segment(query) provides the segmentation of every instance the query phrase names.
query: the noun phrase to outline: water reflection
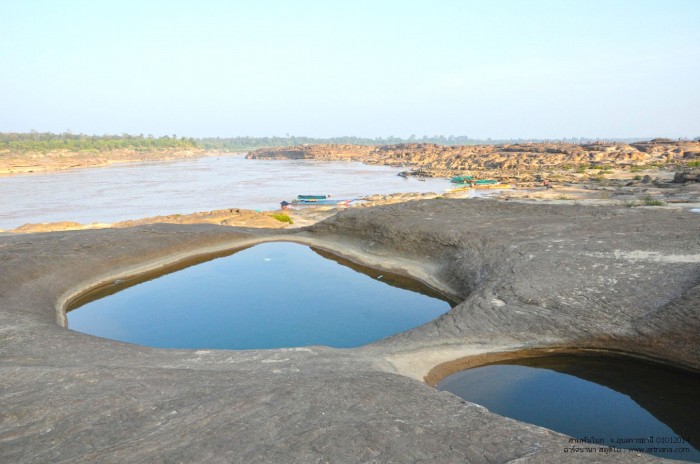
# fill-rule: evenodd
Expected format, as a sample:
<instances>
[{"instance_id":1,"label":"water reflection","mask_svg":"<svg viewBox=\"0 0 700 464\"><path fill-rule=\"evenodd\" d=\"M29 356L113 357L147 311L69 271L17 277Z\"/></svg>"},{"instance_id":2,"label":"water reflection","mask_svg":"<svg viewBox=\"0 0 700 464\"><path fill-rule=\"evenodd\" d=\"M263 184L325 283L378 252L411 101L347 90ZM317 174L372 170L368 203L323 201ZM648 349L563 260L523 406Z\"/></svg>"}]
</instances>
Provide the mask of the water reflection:
<instances>
[{"instance_id":1,"label":"water reflection","mask_svg":"<svg viewBox=\"0 0 700 464\"><path fill-rule=\"evenodd\" d=\"M161 276L147 276L102 289L74 303L67 315L69 328L98 336L155 347L180 348L252 349L304 346L320 344L339 348L359 346L422 324L431 320L450 309L450 304L442 299L393 286L324 257L305 246L279 242L259 245L239 251L229 256L212 260ZM390 281L397 282L402 279L386 274Z\"/></svg>"},{"instance_id":2,"label":"water reflection","mask_svg":"<svg viewBox=\"0 0 700 464\"><path fill-rule=\"evenodd\" d=\"M324 250L313 247L309 247L313 251L324 258L334 261L339 264L370 277L376 280L380 280L384 283L400 289L411 291L417 293L433 298L444 300L453 305L458 304L461 300L447 296L422 282L400 274L380 270L359 264Z\"/></svg>"},{"instance_id":3,"label":"water reflection","mask_svg":"<svg viewBox=\"0 0 700 464\"><path fill-rule=\"evenodd\" d=\"M504 361L462 371L448 377L438 384L438 389L449 391L467 400L483 405L495 413L552 429L577 438L603 439L601 446L613 446L623 448L644 448L644 452L667 458L695 461L700 459L700 425L697 414L700 409L700 376L666 367L634 360L596 356L549 356Z\"/></svg>"}]
</instances>

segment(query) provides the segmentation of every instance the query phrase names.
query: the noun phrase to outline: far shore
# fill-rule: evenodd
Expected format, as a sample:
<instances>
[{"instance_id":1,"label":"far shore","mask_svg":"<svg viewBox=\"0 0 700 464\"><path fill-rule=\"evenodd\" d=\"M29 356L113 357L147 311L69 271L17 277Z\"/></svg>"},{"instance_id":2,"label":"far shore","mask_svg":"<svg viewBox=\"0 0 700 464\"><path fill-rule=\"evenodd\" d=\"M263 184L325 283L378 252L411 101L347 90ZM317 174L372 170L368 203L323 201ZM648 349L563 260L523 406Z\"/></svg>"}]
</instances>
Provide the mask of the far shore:
<instances>
[{"instance_id":1,"label":"far shore","mask_svg":"<svg viewBox=\"0 0 700 464\"><path fill-rule=\"evenodd\" d=\"M134 150L115 150L104 153L59 151L44 153L16 153L0 152L0 177L38 173L45 173L79 169L110 167L115 165L137 163L171 161L186 159L225 156L241 156L246 152L228 152L194 149L189 150L154 150L146 152L141 152Z\"/></svg>"},{"instance_id":2,"label":"far shore","mask_svg":"<svg viewBox=\"0 0 700 464\"><path fill-rule=\"evenodd\" d=\"M490 145L441 145L422 143L411 143L391 145L303 145L255 149L250 151L229 152L217 149L205 149L192 146L184 148L158 148L140 149L124 148L101 151L93 150L72 151L67 149L42 152L0 150L0 176L15 175L75 169L103 167L124 163L153 162L205 157L240 155L253 159L311 159L329 161L357 161L369 164L390 166L404 169L403 175L422 177L449 177L466 174L481 178L494 178L506 183L516 184L549 181L556 183L606 182L614 174L633 174L627 178L643 178L652 174L648 171L663 170L670 171L697 168L700 163L700 141L674 141L667 139L655 139L647 142L627 143L593 143L583 144L554 142Z\"/></svg>"},{"instance_id":3,"label":"far shore","mask_svg":"<svg viewBox=\"0 0 700 464\"><path fill-rule=\"evenodd\" d=\"M409 144L377 147L328 145L294 147L287 149L262 149L251 152L247 157L258 159L306 159L358 161L406 168L402 175L424 177L450 177L467 173L478 179L493 178L512 188L489 191L489 197L508 202L593 205L696 210L700 209L700 142L651 141L632 144L594 144L586 145L545 143L521 145L445 147L431 144ZM134 219L115 223L92 223L60 222L25 225L3 233L25 233L106 228L121 228L154 223L188 224L203 223L242 227L279 229L310 226L335 214L344 207L307 207L285 211L254 211L241 209L233 205L228 209ZM221 156L239 156L243 154L199 149L161 149L142 152L124 149L101 153L57 151L45 153L16 153L0 152L0 176L25 175L32 173L103 167L127 163L171 161L181 159ZM368 195L355 208L434 198L464 198L469 196L469 190L420 194ZM514 163L517 169L507 168Z\"/></svg>"}]
</instances>

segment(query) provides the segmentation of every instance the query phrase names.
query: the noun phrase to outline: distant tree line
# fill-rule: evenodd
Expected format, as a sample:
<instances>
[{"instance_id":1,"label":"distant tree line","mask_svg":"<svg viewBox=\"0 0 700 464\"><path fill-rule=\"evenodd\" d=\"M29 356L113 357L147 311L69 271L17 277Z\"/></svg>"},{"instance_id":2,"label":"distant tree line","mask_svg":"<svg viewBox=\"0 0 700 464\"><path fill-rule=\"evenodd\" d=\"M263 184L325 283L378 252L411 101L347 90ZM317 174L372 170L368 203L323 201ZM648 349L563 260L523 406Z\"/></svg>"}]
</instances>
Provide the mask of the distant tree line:
<instances>
[{"instance_id":1,"label":"distant tree line","mask_svg":"<svg viewBox=\"0 0 700 464\"><path fill-rule=\"evenodd\" d=\"M221 138L193 138L172 136L134 135L125 134L117 135L91 135L66 133L58 134L32 131L28 133L0 133L0 150L8 150L18 152L44 152L58 150L103 152L118 149L130 149L141 151L164 149L194 149L232 151L244 151L259 148L295 146L313 144L386 145L409 143L426 143L444 145L468 145L543 142L587 143L594 142L630 142L649 140L649 138L609 139L577 137L558 139L473 139L467 136L439 135L418 137L414 135L404 138L394 136L371 138L348 136L321 138L299 136L271 137L257 137L245 136Z\"/></svg>"},{"instance_id":2,"label":"distant tree line","mask_svg":"<svg viewBox=\"0 0 700 464\"><path fill-rule=\"evenodd\" d=\"M29 133L0 133L0 150L5 149L17 152L45 152L58 150L79 151L93 151L100 152L118 149L130 149L140 151L146 151L158 149L189 149L199 147L194 139L182 137L178 139L176 135L158 137L141 135L135 136L126 134L118 135L105 135L101 136L65 133L61 134L31 132Z\"/></svg>"}]
</instances>

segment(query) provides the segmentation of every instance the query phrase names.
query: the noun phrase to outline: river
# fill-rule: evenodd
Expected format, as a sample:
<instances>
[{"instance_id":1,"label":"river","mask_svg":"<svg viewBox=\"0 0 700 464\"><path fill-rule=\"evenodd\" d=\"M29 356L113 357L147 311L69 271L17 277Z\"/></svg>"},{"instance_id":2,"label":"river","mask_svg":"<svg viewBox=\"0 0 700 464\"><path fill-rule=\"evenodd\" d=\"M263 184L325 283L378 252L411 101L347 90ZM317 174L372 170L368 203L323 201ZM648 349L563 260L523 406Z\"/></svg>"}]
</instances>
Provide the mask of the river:
<instances>
[{"instance_id":1,"label":"river","mask_svg":"<svg viewBox=\"0 0 700 464\"><path fill-rule=\"evenodd\" d=\"M331 194L334 199L357 198L367 195L406 192L443 192L450 182L445 179L428 179L424 181L396 176L401 169L384 166L371 166L356 162L326 162L310 160L246 160L242 154L161 162L131 163L106 167L0 177L0 229L12 229L27 223L42 223L62 221L71 221L83 223L118 221L170 214L182 214L234 207L247 209L268 210L278 209L281 200L291 201L297 194Z\"/></svg>"}]
</instances>

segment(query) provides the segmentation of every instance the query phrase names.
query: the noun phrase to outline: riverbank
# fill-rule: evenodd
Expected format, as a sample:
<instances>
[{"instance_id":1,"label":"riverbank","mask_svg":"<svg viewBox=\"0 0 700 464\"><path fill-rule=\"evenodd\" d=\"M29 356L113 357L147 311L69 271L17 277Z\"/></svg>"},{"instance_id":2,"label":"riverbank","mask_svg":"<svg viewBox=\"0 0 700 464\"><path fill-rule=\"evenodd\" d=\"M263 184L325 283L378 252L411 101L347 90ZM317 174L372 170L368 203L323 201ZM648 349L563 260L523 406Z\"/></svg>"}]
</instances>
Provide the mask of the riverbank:
<instances>
[{"instance_id":1,"label":"riverbank","mask_svg":"<svg viewBox=\"0 0 700 464\"><path fill-rule=\"evenodd\" d=\"M369 164L406 168L405 175L424 177L450 177L462 174L472 174L482 178L496 178L505 183L523 183L548 181L556 183L575 183L604 181L615 170L622 171L623 178L642 177L650 170L673 171L699 165L700 159L700 141L674 141L667 139L655 139L650 141L634 143L599 143L577 144L559 142L553 143L540 143L446 146L433 144L363 145L305 145L256 149L245 155L250 159L309 159L327 161L357 161ZM169 148L96 150L53 150L42 152L0 150L0 175L20 174L92 167L101 167L122 163L161 161L230 154L219 150L198 148L193 146L186 149Z\"/></svg>"},{"instance_id":2,"label":"riverbank","mask_svg":"<svg viewBox=\"0 0 700 464\"><path fill-rule=\"evenodd\" d=\"M111 223L102 222L82 223L65 221L42 223L28 223L10 230L4 230L0 229L0 233L32 233L66 231L132 227L153 224L213 224L231 227L240 227L278 229L307 227L328 218L351 206L303 206L281 211L263 211L238 208L231 208L185 214L175 214L133 219ZM390 204L421 199L437 198L439 195L435 193L397 193L385 195L374 195L353 204L353 207L363 208L385 204Z\"/></svg>"},{"instance_id":3,"label":"riverbank","mask_svg":"<svg viewBox=\"0 0 700 464\"><path fill-rule=\"evenodd\" d=\"M159 216L122 221L114 223L91 223L85 224L74 222L30 223L5 232L16 233L31 233L80 230L114 228L125 228L158 223L171 224L215 224L224 226L241 227L268 228L273 229L286 227L294 223L288 215L282 213L262 212L237 208L231 208L222 210L215 210L204 212L197 212L189 214L178 214Z\"/></svg>"},{"instance_id":4,"label":"riverbank","mask_svg":"<svg viewBox=\"0 0 700 464\"><path fill-rule=\"evenodd\" d=\"M697 241L700 215L686 211L616 206L522 204L484 199L453 200L437 198L366 208L350 208L308 228L290 230L244 229L207 224L184 225L158 224L112 229L0 236L0 316L3 320L0 365L3 387L0 398L6 420L0 426L0 460L9 462L152 461L305 462L321 460L347 462L423 460L433 462L661 462L659 458L632 453L564 455L570 437L502 417L423 383L432 368L470 356L526 349L587 349L620 352L700 371L700 246ZM192 257L275 239L310 244L360 263L417 277L461 301L449 313L426 325L361 348L342 350L317 347L256 351L160 350L110 341L67 330L56 323L67 300L95 285L173 264Z\"/></svg>"},{"instance_id":5,"label":"riverbank","mask_svg":"<svg viewBox=\"0 0 700 464\"><path fill-rule=\"evenodd\" d=\"M422 200L446 198L451 199L467 198L470 191L460 192L443 192L379 194L367 196L349 206L310 206L298 207L283 211L265 211L231 208L184 214L173 214L134 219L112 223L87 223L69 222L29 223L8 231L0 229L0 233L29 233L131 227L158 223L173 224L215 224L224 226L277 229L292 229L311 226L349 208L363 208ZM661 210L700 211L700 183L675 184L667 174L659 173L656 183L633 182L629 185L571 184L549 188L540 185L516 189L488 190L488 197L497 201L540 204L607 206Z\"/></svg>"},{"instance_id":6,"label":"riverbank","mask_svg":"<svg viewBox=\"0 0 700 464\"><path fill-rule=\"evenodd\" d=\"M405 175L423 180L428 176L449 176L468 173L478 178L494 178L515 188L488 193L505 201L595 204L618 204L632 207L643 206L674 207L691 209L700 207L700 167L696 167L700 154L700 142L677 142L656 140L631 144L545 144L462 146L440 146L429 144L409 144L389 146L319 145L255 150L247 154L247 158L268 159L354 160L376 165L403 166ZM131 150L113 150L97 154L90 152L60 152L15 154L26 164L10 163L14 172L40 170L57 170L145 161L162 161L185 158L212 157L221 153L196 149L189 150L153 149L142 152ZM206 213L194 213L185 206L174 211L185 215L198 214L202 222L258 227L279 227L273 222L256 220L253 214L237 218L216 216L216 220L203 217ZM373 205L439 196L454 198L469 196L468 192L433 191L434 195L371 195L369 205ZM140 215L89 219L100 220L102 224L63 223L63 229L77 229L113 226L116 219L147 217L147 213ZM220 200L236 193L231 191L232 178L221 178L217 188L222 190L212 206L220 208L228 206ZM297 225L310 225L328 214L297 214ZM249 208L269 209L290 193L285 190L279 192L280 200L270 201L261 208L256 205L245 205ZM43 229L37 224L26 226L25 230L62 230L60 224L48 224ZM224 175L227 157L210 167L220 177ZM183 223L179 215L160 216L166 223ZM12 160L5 154L0 153L0 167ZM80 222L80 213L63 216ZM80 181L100 178L99 171ZM282 177L292 166L278 168ZM239 202L232 201L231 207L245 206ZM169 209L161 208L156 213L167 213ZM428 186L429 179L418 186ZM115 191L119 189L108 189L99 193ZM23 224L16 222L7 228ZM138 188L137 182L130 191Z\"/></svg>"},{"instance_id":7,"label":"riverbank","mask_svg":"<svg viewBox=\"0 0 700 464\"><path fill-rule=\"evenodd\" d=\"M100 152L92 151L55 150L44 152L12 152L8 150L0 151L0 176L17 175L36 173L111 166L126 163L153 162L168 161L209 156L220 156L225 154L217 151L207 151L197 148L183 149L155 149L144 151L129 149L108 150Z\"/></svg>"},{"instance_id":8,"label":"riverbank","mask_svg":"<svg viewBox=\"0 0 700 464\"><path fill-rule=\"evenodd\" d=\"M645 206L684 205L688 208L700 207L700 166L700 142L655 139L651 141L628 144L610 143L575 144L567 143L541 143L463 146L441 146L433 144L406 144L381 146L319 145L254 150L245 157L252 159L300 159L360 161L364 163L406 168L403 175L421 177L450 177L458 175L471 175L478 179L493 178L515 188L496 193L495 197L505 200L525 201L573 202L588 204L623 204L630 207ZM444 194L449 197L459 197L455 194Z\"/></svg>"},{"instance_id":9,"label":"riverbank","mask_svg":"<svg viewBox=\"0 0 700 464\"><path fill-rule=\"evenodd\" d=\"M451 146L420 143L374 146L340 145L311 145L253 150L246 156L251 159L287 159L348 160L406 168L405 174L411 176L436 177L449 177L465 174L473 175L477 178L495 178L504 183L521 183L549 181L556 183L575 183L604 181L615 170L643 177L646 170L660 168L672 171L697 165L700 160L700 142L656 139L651 141L628 144L622 143L597 143L583 144L561 143L541 143Z\"/></svg>"}]
</instances>

